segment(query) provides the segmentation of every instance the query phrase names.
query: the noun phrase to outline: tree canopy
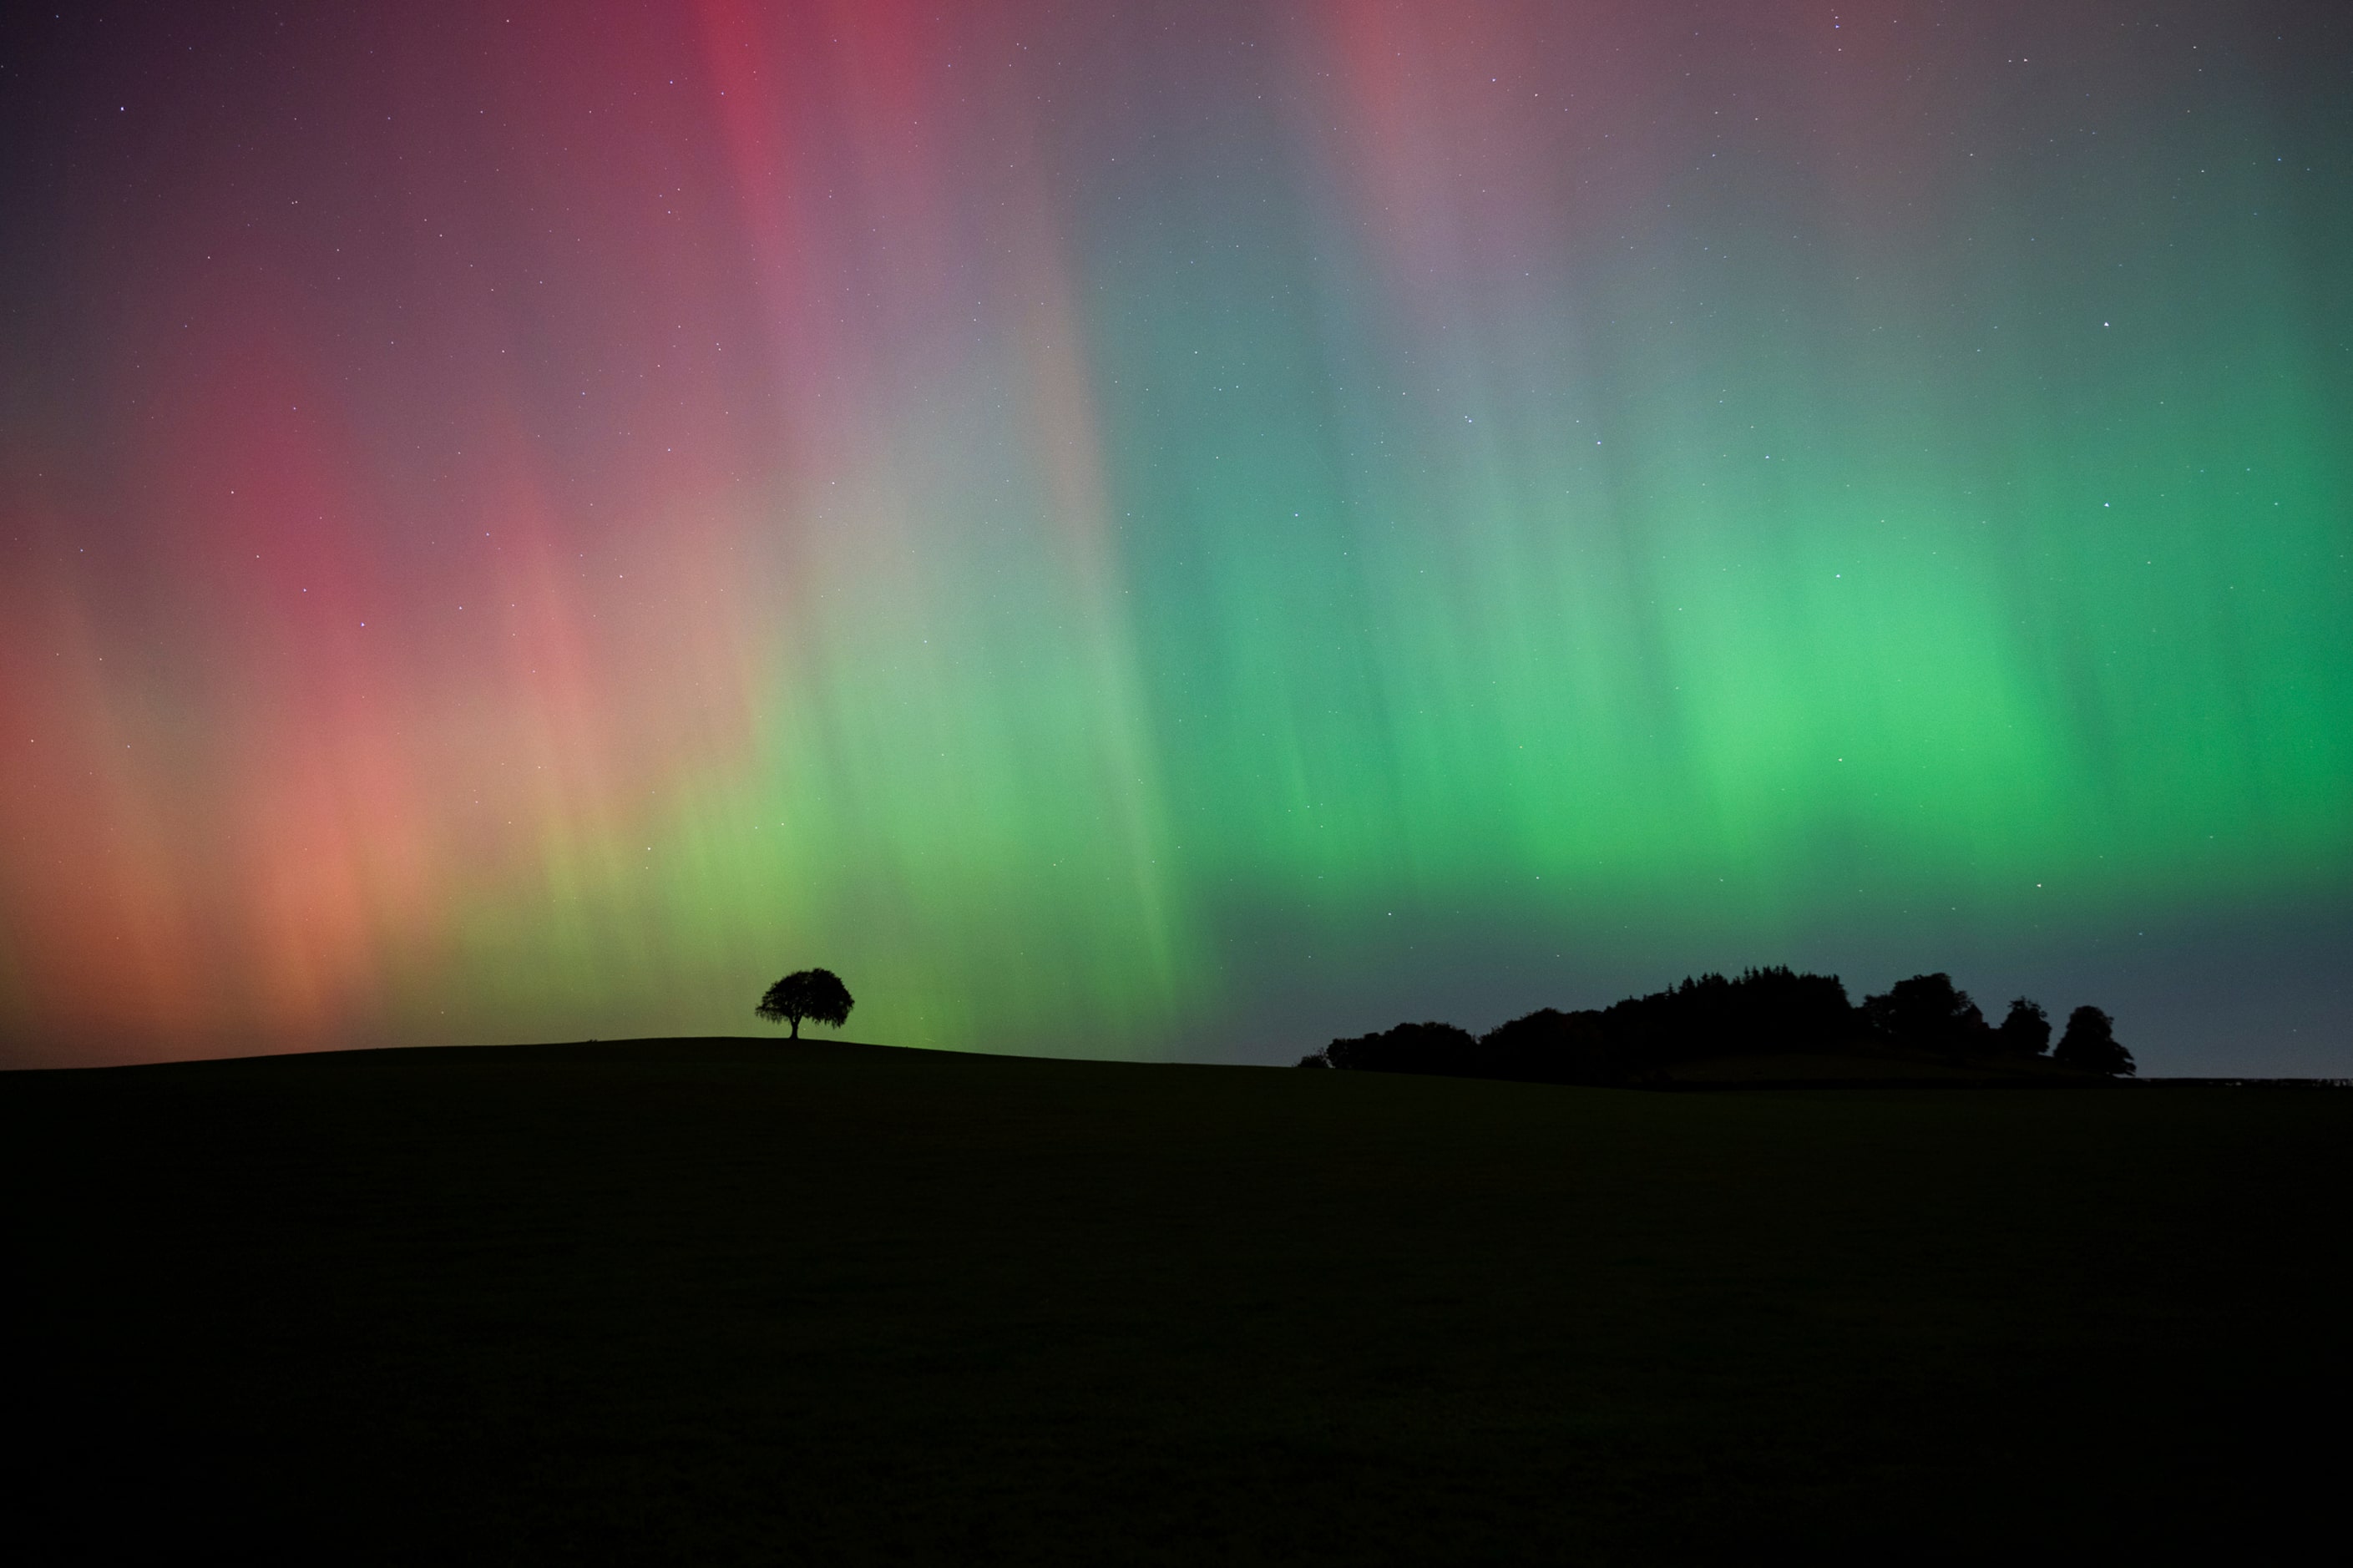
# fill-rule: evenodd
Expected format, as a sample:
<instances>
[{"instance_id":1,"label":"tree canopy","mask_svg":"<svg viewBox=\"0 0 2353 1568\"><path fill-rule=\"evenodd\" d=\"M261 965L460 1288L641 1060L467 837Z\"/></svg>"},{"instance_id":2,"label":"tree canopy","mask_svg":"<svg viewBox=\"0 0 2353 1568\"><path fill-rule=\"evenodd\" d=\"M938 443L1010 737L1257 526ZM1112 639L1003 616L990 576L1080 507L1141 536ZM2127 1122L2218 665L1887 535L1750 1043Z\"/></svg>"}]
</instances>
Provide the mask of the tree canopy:
<instances>
[{"instance_id":1,"label":"tree canopy","mask_svg":"<svg viewBox=\"0 0 2353 1568\"><path fill-rule=\"evenodd\" d=\"M1885 994L1867 997L1862 1007L1865 1018L1873 1030L1896 1043L1922 1048L1957 1052L1981 1051L1989 1047L1988 1026L1979 1007L1943 972L1898 980Z\"/></svg>"},{"instance_id":2,"label":"tree canopy","mask_svg":"<svg viewBox=\"0 0 2353 1568\"><path fill-rule=\"evenodd\" d=\"M797 1038L800 1025L805 1019L838 1028L845 1024L855 1001L840 979L828 969L816 968L791 973L769 986L755 1011L757 1016L771 1022L790 1022L792 1038Z\"/></svg>"},{"instance_id":3,"label":"tree canopy","mask_svg":"<svg viewBox=\"0 0 2353 1568\"><path fill-rule=\"evenodd\" d=\"M2097 1006L2083 1005L2073 1010L2062 1038L2052 1055L2054 1061L2084 1070L2116 1076L2136 1075L2137 1067L2130 1052L2113 1037L2113 1018Z\"/></svg>"},{"instance_id":4,"label":"tree canopy","mask_svg":"<svg viewBox=\"0 0 2353 1568\"><path fill-rule=\"evenodd\" d=\"M1606 1009L1567 1012L1546 1008L1504 1024L1480 1037L1442 1023L1403 1024L1379 1034L1334 1041L1302 1066L1454 1075L1598 1086L1645 1080L1671 1063L1729 1050L1746 1053L1804 1049L1854 1036L1855 1012L1839 978L1770 967L1746 971L1736 978L1710 973L1648 995L1626 998Z\"/></svg>"},{"instance_id":5,"label":"tree canopy","mask_svg":"<svg viewBox=\"0 0 2353 1568\"><path fill-rule=\"evenodd\" d=\"M1300 1061L1301 1067L1446 1075L1599 1086L1667 1082L1679 1064L1718 1058L1894 1050L1901 1054L1933 1053L1948 1060L2042 1057L2052 1032L2046 1010L2028 997L2013 999L2000 1027L1990 1027L1978 1005L1942 972L1912 976L1854 1005L1838 977L1773 967L1746 970L1736 977L1712 973L1602 1008L1566 1012L1547 1007L1500 1025L1481 1037L1441 1022L1406 1023L1378 1033L1335 1040ZM2075 1009L2053 1063L2097 1074L2130 1074L2133 1058L2113 1038L2107 1014L2089 1006Z\"/></svg>"},{"instance_id":6,"label":"tree canopy","mask_svg":"<svg viewBox=\"0 0 2353 1568\"><path fill-rule=\"evenodd\" d=\"M1995 1032L1997 1047L2007 1055L2039 1056L2048 1049L2052 1033L2052 1026L2047 1014L2041 1005L2021 995L2012 1000L2003 1022Z\"/></svg>"}]
</instances>

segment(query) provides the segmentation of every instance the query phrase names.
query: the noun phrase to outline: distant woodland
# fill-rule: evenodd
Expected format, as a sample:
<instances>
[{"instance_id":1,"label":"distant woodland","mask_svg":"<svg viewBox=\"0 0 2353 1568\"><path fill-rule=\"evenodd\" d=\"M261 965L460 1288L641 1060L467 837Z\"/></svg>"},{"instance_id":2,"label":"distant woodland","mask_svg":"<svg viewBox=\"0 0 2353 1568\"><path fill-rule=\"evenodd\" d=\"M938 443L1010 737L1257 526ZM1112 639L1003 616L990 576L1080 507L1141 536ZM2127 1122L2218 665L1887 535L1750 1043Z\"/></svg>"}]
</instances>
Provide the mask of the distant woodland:
<instances>
[{"instance_id":1,"label":"distant woodland","mask_svg":"<svg viewBox=\"0 0 2353 1568\"><path fill-rule=\"evenodd\" d=\"M1565 1012L1546 1007L1478 1036L1444 1022L1407 1023L1380 1033L1336 1040L1300 1061L1300 1067L1461 1076L1578 1085L1639 1087L1665 1084L1686 1064L1725 1058L1908 1058L1953 1064L2021 1065L2034 1059L2088 1077L2130 1076L2137 1069L2130 1052L2116 1040L2110 1016L2094 1005L2076 1007L2053 1047L2052 1021L2042 1005L2023 996L2013 1000L1998 1026L1944 973L1913 976L1854 1005L1841 978L1768 966L1731 977L1711 973L1604 1008Z\"/></svg>"}]
</instances>

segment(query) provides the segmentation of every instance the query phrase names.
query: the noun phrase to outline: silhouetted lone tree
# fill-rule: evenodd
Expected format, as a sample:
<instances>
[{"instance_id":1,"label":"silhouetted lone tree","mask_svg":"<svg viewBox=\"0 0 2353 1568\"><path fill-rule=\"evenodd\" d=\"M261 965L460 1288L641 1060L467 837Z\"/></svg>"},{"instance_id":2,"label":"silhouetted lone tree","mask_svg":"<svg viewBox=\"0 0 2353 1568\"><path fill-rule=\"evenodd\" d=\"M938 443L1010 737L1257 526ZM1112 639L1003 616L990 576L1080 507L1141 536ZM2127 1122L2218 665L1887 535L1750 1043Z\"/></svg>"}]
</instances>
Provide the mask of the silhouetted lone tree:
<instances>
[{"instance_id":1,"label":"silhouetted lone tree","mask_svg":"<svg viewBox=\"0 0 2353 1568\"><path fill-rule=\"evenodd\" d=\"M800 1024L805 1019L839 1028L844 1025L855 1004L840 978L822 968L796 972L782 978L768 988L755 1010L758 1016L772 1022L786 1021L791 1025L791 1037L797 1039Z\"/></svg>"},{"instance_id":2,"label":"silhouetted lone tree","mask_svg":"<svg viewBox=\"0 0 2353 1568\"><path fill-rule=\"evenodd\" d=\"M1966 993L1957 988L1947 973L1916 975L1894 984L1888 994L1866 998L1862 1010L1870 1026L1887 1038L1905 1046L1957 1053L1982 1051L1991 1044L1984 1016Z\"/></svg>"},{"instance_id":3,"label":"silhouetted lone tree","mask_svg":"<svg viewBox=\"0 0 2353 1568\"><path fill-rule=\"evenodd\" d=\"M2047 1013L2039 1004L2021 995L2013 1000L2002 1023L1995 1032L1997 1047L2006 1055L2041 1056L2048 1047L2052 1029Z\"/></svg>"},{"instance_id":4,"label":"silhouetted lone tree","mask_svg":"<svg viewBox=\"0 0 2353 1568\"><path fill-rule=\"evenodd\" d=\"M2096 1006L2085 1005L2074 1009L2052 1058L2058 1063L2084 1070L2112 1075L2136 1075L2137 1067L2130 1052L2113 1037L2113 1018Z\"/></svg>"}]
</instances>

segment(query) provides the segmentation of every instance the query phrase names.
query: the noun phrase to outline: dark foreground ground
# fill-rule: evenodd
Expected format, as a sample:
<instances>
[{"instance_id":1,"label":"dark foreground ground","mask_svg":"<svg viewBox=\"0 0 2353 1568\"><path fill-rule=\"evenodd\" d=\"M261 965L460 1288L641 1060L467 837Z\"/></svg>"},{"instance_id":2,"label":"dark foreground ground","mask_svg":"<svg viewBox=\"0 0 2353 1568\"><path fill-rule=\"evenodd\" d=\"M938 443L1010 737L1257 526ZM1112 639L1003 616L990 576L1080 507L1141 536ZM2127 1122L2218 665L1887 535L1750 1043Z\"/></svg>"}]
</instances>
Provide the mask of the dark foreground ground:
<instances>
[{"instance_id":1,"label":"dark foreground ground","mask_svg":"<svg viewBox=\"0 0 2353 1568\"><path fill-rule=\"evenodd\" d=\"M958 1058L828 1044L697 1041L338 1055L0 1078L9 1301L14 1561L220 1554L328 1561L1626 1562L1788 1552L1919 1558L2012 1549L2196 1557L2342 1536L2353 1094L2218 1089L1651 1094L1376 1075Z\"/></svg>"}]
</instances>

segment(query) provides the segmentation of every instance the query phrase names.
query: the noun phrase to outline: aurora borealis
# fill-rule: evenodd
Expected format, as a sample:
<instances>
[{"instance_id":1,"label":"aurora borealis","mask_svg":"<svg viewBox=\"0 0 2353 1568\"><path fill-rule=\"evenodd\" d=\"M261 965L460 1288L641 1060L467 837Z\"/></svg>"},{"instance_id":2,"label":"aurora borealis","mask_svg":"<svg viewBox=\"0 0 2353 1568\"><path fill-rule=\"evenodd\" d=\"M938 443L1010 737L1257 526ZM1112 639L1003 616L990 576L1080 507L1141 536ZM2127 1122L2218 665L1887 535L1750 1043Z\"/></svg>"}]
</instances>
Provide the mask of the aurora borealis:
<instances>
[{"instance_id":1,"label":"aurora borealis","mask_svg":"<svg viewBox=\"0 0 2353 1568\"><path fill-rule=\"evenodd\" d=\"M148 8L11 24L0 88L0 1047L14 1065L362 1044L747 1032L763 986L810 963L849 980L860 1039L967 1048L1272 1061L1409 1016L1483 1027L1539 1005L1591 1005L1705 968L1779 962L1843 973L1853 993L1944 968L1984 1000L2100 1001L2152 1071L2352 1071L2353 811L2353 24L2318 5L1533 4L411 4Z\"/></svg>"}]
</instances>

